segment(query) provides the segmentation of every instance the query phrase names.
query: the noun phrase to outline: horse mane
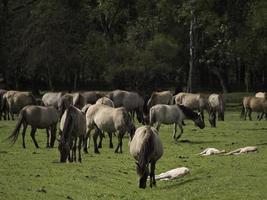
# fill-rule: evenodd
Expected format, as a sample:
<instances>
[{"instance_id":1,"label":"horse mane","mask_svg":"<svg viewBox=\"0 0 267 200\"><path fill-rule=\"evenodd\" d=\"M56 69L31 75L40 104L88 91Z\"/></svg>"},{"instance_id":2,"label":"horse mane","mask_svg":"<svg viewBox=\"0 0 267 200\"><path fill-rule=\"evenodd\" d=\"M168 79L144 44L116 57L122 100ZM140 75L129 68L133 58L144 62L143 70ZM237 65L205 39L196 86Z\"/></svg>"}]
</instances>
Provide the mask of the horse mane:
<instances>
[{"instance_id":1,"label":"horse mane","mask_svg":"<svg viewBox=\"0 0 267 200\"><path fill-rule=\"evenodd\" d=\"M144 132L145 136L143 140L143 144L140 151L138 159L138 163L140 170L145 170L146 166L149 162L148 157L149 159L149 155L153 152L155 147L154 146L153 139L154 141L153 134L153 133L150 126L147 126L147 127Z\"/></svg>"},{"instance_id":2,"label":"horse mane","mask_svg":"<svg viewBox=\"0 0 267 200\"><path fill-rule=\"evenodd\" d=\"M182 111L186 117L190 118L191 119L196 119L200 116L190 108L183 105L177 105Z\"/></svg>"},{"instance_id":3,"label":"horse mane","mask_svg":"<svg viewBox=\"0 0 267 200\"><path fill-rule=\"evenodd\" d=\"M71 112L72 112L74 108L75 107L71 105L66 111L67 111L66 116L66 117L63 128L62 133L62 139L68 140L70 136L70 134L69 136L70 131L73 121L73 120L71 116Z\"/></svg>"}]
</instances>

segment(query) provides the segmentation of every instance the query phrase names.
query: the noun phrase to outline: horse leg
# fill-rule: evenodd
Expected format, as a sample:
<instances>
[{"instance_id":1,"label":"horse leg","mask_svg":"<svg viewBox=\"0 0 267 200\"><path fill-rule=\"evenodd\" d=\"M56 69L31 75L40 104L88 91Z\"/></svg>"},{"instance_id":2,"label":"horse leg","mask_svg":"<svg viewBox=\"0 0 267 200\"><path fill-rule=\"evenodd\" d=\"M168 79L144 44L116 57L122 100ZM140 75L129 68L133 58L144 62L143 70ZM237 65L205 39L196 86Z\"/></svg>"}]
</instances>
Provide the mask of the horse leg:
<instances>
[{"instance_id":1,"label":"horse leg","mask_svg":"<svg viewBox=\"0 0 267 200\"><path fill-rule=\"evenodd\" d=\"M98 148L102 148L102 141L104 136L104 132L103 131L99 131L101 132L100 136L100 140L98 146Z\"/></svg>"},{"instance_id":2,"label":"horse leg","mask_svg":"<svg viewBox=\"0 0 267 200\"><path fill-rule=\"evenodd\" d=\"M76 147L77 143L77 137L76 139L75 137L73 146L72 151L72 157L74 162L76 162L76 151L77 145Z\"/></svg>"},{"instance_id":3,"label":"horse leg","mask_svg":"<svg viewBox=\"0 0 267 200\"><path fill-rule=\"evenodd\" d=\"M78 152L79 154L78 157L79 155L78 160L81 164L82 161L81 156L81 148L82 144L83 136L81 136L79 137L78 148Z\"/></svg>"},{"instance_id":4,"label":"horse leg","mask_svg":"<svg viewBox=\"0 0 267 200\"><path fill-rule=\"evenodd\" d=\"M73 145L73 141L71 140L69 144L70 151L69 156L68 158L69 162L73 162L73 147L74 149Z\"/></svg>"},{"instance_id":5,"label":"horse leg","mask_svg":"<svg viewBox=\"0 0 267 200\"><path fill-rule=\"evenodd\" d=\"M160 121L159 123L158 121L156 127L156 128L158 132L161 125Z\"/></svg>"},{"instance_id":6,"label":"horse leg","mask_svg":"<svg viewBox=\"0 0 267 200\"><path fill-rule=\"evenodd\" d=\"M25 137L27 126L27 124L25 123L23 123L23 127L22 136L23 148L26 148L25 143Z\"/></svg>"},{"instance_id":7,"label":"horse leg","mask_svg":"<svg viewBox=\"0 0 267 200\"><path fill-rule=\"evenodd\" d=\"M36 128L34 127L32 127L31 132L31 134L30 134L34 143L36 148L40 148L39 147L35 138Z\"/></svg>"},{"instance_id":8,"label":"horse leg","mask_svg":"<svg viewBox=\"0 0 267 200\"><path fill-rule=\"evenodd\" d=\"M177 125L178 124L174 123L173 132L173 138L175 141L177 129Z\"/></svg>"},{"instance_id":9,"label":"horse leg","mask_svg":"<svg viewBox=\"0 0 267 200\"><path fill-rule=\"evenodd\" d=\"M121 132L119 132L118 137L118 143L117 147L115 151L115 153L119 153L119 149L120 149L120 153L122 153L122 141L123 133Z\"/></svg>"},{"instance_id":10,"label":"horse leg","mask_svg":"<svg viewBox=\"0 0 267 200\"><path fill-rule=\"evenodd\" d=\"M263 113L259 114L259 121L262 120L263 116L264 116L264 112L261 112Z\"/></svg>"},{"instance_id":11,"label":"horse leg","mask_svg":"<svg viewBox=\"0 0 267 200\"><path fill-rule=\"evenodd\" d=\"M203 122L204 120L204 110L201 110L200 112Z\"/></svg>"},{"instance_id":12,"label":"horse leg","mask_svg":"<svg viewBox=\"0 0 267 200\"><path fill-rule=\"evenodd\" d=\"M97 143L98 133L99 135L98 130L95 130L94 134L93 135L94 148L94 152L96 153L100 153L98 149Z\"/></svg>"},{"instance_id":13,"label":"horse leg","mask_svg":"<svg viewBox=\"0 0 267 200\"><path fill-rule=\"evenodd\" d=\"M112 133L108 133L109 137L109 148L113 148L112 137Z\"/></svg>"},{"instance_id":14,"label":"horse leg","mask_svg":"<svg viewBox=\"0 0 267 200\"><path fill-rule=\"evenodd\" d=\"M175 141L176 139L176 143L177 142L179 138L180 138L183 133L183 129L182 124L178 124L180 129L180 134L176 137Z\"/></svg>"},{"instance_id":15,"label":"horse leg","mask_svg":"<svg viewBox=\"0 0 267 200\"><path fill-rule=\"evenodd\" d=\"M156 186L155 173L155 162L153 161L151 161L150 168L150 187L152 188L153 185Z\"/></svg>"},{"instance_id":16,"label":"horse leg","mask_svg":"<svg viewBox=\"0 0 267 200\"><path fill-rule=\"evenodd\" d=\"M251 115L252 111L253 110L249 109L249 114L248 112L249 118L250 122L252 119Z\"/></svg>"},{"instance_id":17,"label":"horse leg","mask_svg":"<svg viewBox=\"0 0 267 200\"><path fill-rule=\"evenodd\" d=\"M91 129L89 129L83 139L83 147L84 153L86 153L87 155L88 151L89 150L87 150L90 144L90 140L91 134L90 135ZM88 141L88 139L89 140L89 144ZM87 144L88 143L88 146Z\"/></svg>"},{"instance_id":18,"label":"horse leg","mask_svg":"<svg viewBox=\"0 0 267 200\"><path fill-rule=\"evenodd\" d=\"M49 132L49 128L46 128L47 138L47 143L46 148L49 148L50 147L49 142L50 133Z\"/></svg>"}]
</instances>

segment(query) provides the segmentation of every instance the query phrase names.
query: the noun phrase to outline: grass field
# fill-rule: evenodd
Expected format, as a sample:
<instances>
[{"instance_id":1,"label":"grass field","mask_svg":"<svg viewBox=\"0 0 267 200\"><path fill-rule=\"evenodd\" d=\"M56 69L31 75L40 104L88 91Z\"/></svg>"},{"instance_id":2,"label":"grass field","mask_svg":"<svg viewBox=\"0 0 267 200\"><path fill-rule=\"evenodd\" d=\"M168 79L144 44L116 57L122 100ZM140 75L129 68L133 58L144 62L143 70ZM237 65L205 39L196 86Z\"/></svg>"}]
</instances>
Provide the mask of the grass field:
<instances>
[{"instance_id":1,"label":"grass field","mask_svg":"<svg viewBox=\"0 0 267 200\"><path fill-rule=\"evenodd\" d=\"M139 189L137 176L135 170L135 163L128 150L128 138L124 139L123 154L114 154L114 150L108 149L108 139L104 139L100 155L94 154L91 147L88 155L82 154L83 162L63 164L59 163L59 153L56 147L52 149L45 149L46 133L42 130L38 130L36 137L41 149L35 149L28 130L26 136L26 149L22 149L21 136L14 146L10 147L8 142L3 141L14 128L16 121L0 121L0 200L29 199L123 199L194 199L198 200L203 199L226 199L243 200L247 199L260 200L267 199L267 121L244 121L239 119L239 111L227 111L226 116L226 121L217 123L218 128L210 128L208 122L205 129L201 130L195 127L192 122L187 121L182 138L183 142L175 144L172 139L172 127L163 125L160 131L160 135L164 146L164 155L158 162L156 166L156 174L178 167L185 166L191 169L191 174L182 178L166 182L158 181L156 188ZM231 150L250 145L257 145L260 152L236 156L219 156L201 157L197 155L203 148L214 147L220 149ZM114 139L114 145L118 140Z\"/></svg>"}]
</instances>

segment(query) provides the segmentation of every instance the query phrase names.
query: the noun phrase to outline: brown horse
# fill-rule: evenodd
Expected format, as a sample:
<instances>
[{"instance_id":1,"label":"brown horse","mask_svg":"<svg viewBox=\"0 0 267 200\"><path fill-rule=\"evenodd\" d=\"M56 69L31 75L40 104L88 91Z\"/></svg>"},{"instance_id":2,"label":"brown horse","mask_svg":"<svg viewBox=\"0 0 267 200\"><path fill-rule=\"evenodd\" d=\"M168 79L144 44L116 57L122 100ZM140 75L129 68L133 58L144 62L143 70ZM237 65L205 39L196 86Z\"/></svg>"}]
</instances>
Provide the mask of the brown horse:
<instances>
[{"instance_id":1,"label":"brown horse","mask_svg":"<svg viewBox=\"0 0 267 200\"><path fill-rule=\"evenodd\" d=\"M9 137L9 138L12 142L14 144L18 137L21 125L23 125L22 139L23 143L23 148L25 148L25 135L28 124L29 125L31 126L31 136L36 148L40 148L39 147L35 138L35 134L37 129L46 129L47 135L47 147L53 147L56 136L57 123L59 119L59 117L56 109L52 107L48 107L32 105L30 105L25 107L21 110L19 115L19 119L15 128L13 132Z\"/></svg>"},{"instance_id":2,"label":"brown horse","mask_svg":"<svg viewBox=\"0 0 267 200\"><path fill-rule=\"evenodd\" d=\"M246 117L249 116L249 120L252 120L251 114L253 110L253 112L261 113L261 117L260 115L259 120L261 120L263 116L264 113L267 113L267 99L263 98L248 96L250 97L244 97L243 100L243 104L242 108L241 117L245 116L244 117L245 121L246 119Z\"/></svg>"},{"instance_id":3,"label":"brown horse","mask_svg":"<svg viewBox=\"0 0 267 200\"><path fill-rule=\"evenodd\" d=\"M136 171L140 178L139 181L139 188L146 188L146 183L148 175L150 175L150 187L157 184L156 183L155 174L155 170L156 162L160 159L163 154L163 146L158 134L158 132L155 128L148 126L143 126L138 128L135 132L135 134L131 136L130 149L130 153L134 158L137 162ZM149 170L149 163L150 165L150 173Z\"/></svg>"},{"instance_id":4,"label":"brown horse","mask_svg":"<svg viewBox=\"0 0 267 200\"><path fill-rule=\"evenodd\" d=\"M6 113L7 113L8 119L9 121L9 117L8 113L10 113L13 121L14 119L14 114L19 114L20 110L24 107L28 105L37 105L35 97L33 96L31 92L10 91L9 91L5 93L3 97L3 101L2 110L7 112L4 113L4 119L6 119Z\"/></svg>"},{"instance_id":5,"label":"brown horse","mask_svg":"<svg viewBox=\"0 0 267 200\"><path fill-rule=\"evenodd\" d=\"M172 104L172 96L173 96L171 91L163 91L161 92L154 92L152 93L150 98L147 103L147 108L148 110L153 106L157 104L168 104L166 105Z\"/></svg>"}]
</instances>

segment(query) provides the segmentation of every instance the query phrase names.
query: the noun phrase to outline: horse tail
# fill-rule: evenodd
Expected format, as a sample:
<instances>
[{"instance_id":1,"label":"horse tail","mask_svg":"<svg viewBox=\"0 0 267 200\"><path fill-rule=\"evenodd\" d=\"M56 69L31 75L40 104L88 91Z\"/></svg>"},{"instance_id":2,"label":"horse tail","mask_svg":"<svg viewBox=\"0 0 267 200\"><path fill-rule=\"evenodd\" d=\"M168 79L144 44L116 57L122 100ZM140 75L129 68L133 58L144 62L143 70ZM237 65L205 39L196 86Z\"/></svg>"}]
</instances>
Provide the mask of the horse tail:
<instances>
[{"instance_id":1,"label":"horse tail","mask_svg":"<svg viewBox=\"0 0 267 200\"><path fill-rule=\"evenodd\" d=\"M18 121L14 130L11 135L6 139L9 140L10 140L12 146L15 143L18 137L20 128L22 124L25 119L26 115L26 110L24 109L23 108L20 112Z\"/></svg>"},{"instance_id":2,"label":"horse tail","mask_svg":"<svg viewBox=\"0 0 267 200\"><path fill-rule=\"evenodd\" d=\"M155 147L154 144L154 140L153 133L150 126L145 131L145 138L144 138L142 147L141 147L138 159L138 162L139 166L144 167L150 161L148 160L150 156L154 151Z\"/></svg>"}]
</instances>

